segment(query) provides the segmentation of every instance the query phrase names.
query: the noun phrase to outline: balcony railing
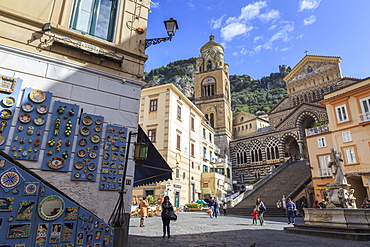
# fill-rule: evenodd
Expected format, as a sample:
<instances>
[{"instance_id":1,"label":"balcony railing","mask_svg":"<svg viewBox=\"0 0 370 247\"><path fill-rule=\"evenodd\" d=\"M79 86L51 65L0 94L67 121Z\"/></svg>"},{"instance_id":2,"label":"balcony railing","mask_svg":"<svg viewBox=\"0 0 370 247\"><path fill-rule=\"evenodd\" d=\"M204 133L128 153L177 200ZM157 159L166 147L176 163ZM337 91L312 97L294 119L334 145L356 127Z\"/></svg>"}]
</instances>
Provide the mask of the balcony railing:
<instances>
[{"instance_id":1,"label":"balcony railing","mask_svg":"<svg viewBox=\"0 0 370 247\"><path fill-rule=\"evenodd\" d=\"M370 112L366 112L358 115L359 119L359 123L367 122L370 121Z\"/></svg>"},{"instance_id":2,"label":"balcony railing","mask_svg":"<svg viewBox=\"0 0 370 247\"><path fill-rule=\"evenodd\" d=\"M325 133L330 131L329 130L328 125L324 125L320 126L307 129L307 136L312 136Z\"/></svg>"}]
</instances>

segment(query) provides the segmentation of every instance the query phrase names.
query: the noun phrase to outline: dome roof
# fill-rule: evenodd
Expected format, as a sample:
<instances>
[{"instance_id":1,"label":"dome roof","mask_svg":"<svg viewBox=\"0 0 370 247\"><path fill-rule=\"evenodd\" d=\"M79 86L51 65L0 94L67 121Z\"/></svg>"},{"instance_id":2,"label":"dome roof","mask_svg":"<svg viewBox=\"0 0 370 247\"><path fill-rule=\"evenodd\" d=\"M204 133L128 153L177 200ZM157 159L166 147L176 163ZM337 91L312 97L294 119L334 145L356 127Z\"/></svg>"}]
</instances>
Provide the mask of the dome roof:
<instances>
[{"instance_id":1,"label":"dome roof","mask_svg":"<svg viewBox=\"0 0 370 247\"><path fill-rule=\"evenodd\" d=\"M215 36L211 35L209 37L210 40L205 44L201 47L200 51L201 51L202 53L203 49L210 48L218 48L218 51L220 47L222 51L224 51L224 47L220 44L218 42L214 41L214 37Z\"/></svg>"}]
</instances>

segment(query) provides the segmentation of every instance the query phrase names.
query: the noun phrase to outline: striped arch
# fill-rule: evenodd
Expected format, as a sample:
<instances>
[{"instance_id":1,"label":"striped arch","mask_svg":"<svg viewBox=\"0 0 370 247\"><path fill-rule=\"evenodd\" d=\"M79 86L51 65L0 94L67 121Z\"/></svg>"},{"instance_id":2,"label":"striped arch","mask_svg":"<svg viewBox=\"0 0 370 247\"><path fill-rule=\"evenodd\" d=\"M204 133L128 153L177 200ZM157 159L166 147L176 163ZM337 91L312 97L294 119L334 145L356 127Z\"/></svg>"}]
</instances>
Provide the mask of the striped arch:
<instances>
[{"instance_id":1,"label":"striped arch","mask_svg":"<svg viewBox=\"0 0 370 247\"><path fill-rule=\"evenodd\" d=\"M296 127L300 130L299 137L301 140L303 136L303 133L301 133L302 127L302 123L304 119L308 116L312 117L315 121L315 122L319 122L320 120L319 115L318 117L315 113L307 111L304 111L298 115L296 122Z\"/></svg>"}]
</instances>

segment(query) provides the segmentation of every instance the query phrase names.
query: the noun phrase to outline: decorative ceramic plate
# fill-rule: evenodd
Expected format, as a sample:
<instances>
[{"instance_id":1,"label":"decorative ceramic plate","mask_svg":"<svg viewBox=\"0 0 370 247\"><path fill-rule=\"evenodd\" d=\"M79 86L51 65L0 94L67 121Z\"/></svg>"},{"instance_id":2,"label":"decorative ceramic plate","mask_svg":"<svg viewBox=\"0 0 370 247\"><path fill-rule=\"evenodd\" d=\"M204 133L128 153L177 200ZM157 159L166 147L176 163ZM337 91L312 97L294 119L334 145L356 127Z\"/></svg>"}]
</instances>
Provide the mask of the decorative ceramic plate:
<instances>
[{"instance_id":1,"label":"decorative ceramic plate","mask_svg":"<svg viewBox=\"0 0 370 247\"><path fill-rule=\"evenodd\" d=\"M89 180L92 180L94 177L95 176L91 173L90 172L87 176L88 181Z\"/></svg>"},{"instance_id":2,"label":"decorative ceramic plate","mask_svg":"<svg viewBox=\"0 0 370 247\"><path fill-rule=\"evenodd\" d=\"M59 157L54 157L50 159L49 159L47 163L48 167L52 169L59 169L64 167L66 162L65 161L63 158Z\"/></svg>"},{"instance_id":3,"label":"decorative ceramic plate","mask_svg":"<svg viewBox=\"0 0 370 247\"><path fill-rule=\"evenodd\" d=\"M29 97L33 102L38 103L42 103L44 100L45 102L46 96L45 92L41 91L43 90L34 90L30 92Z\"/></svg>"},{"instance_id":4,"label":"decorative ceramic plate","mask_svg":"<svg viewBox=\"0 0 370 247\"><path fill-rule=\"evenodd\" d=\"M6 97L2 100L2 101L4 105L9 107L13 106L16 102L16 99L14 97L10 96Z\"/></svg>"},{"instance_id":5,"label":"decorative ceramic plate","mask_svg":"<svg viewBox=\"0 0 370 247\"><path fill-rule=\"evenodd\" d=\"M9 109L2 109L0 112L0 118L5 119L9 119L13 116L13 112Z\"/></svg>"},{"instance_id":6,"label":"decorative ceramic plate","mask_svg":"<svg viewBox=\"0 0 370 247\"><path fill-rule=\"evenodd\" d=\"M124 161L125 156L123 155L125 154L120 154L119 156L119 160L122 161Z\"/></svg>"},{"instance_id":7,"label":"decorative ceramic plate","mask_svg":"<svg viewBox=\"0 0 370 247\"><path fill-rule=\"evenodd\" d=\"M90 139L91 139L91 142L94 143L99 143L101 139L99 134L93 134Z\"/></svg>"},{"instance_id":8,"label":"decorative ceramic plate","mask_svg":"<svg viewBox=\"0 0 370 247\"><path fill-rule=\"evenodd\" d=\"M39 105L36 109L36 111L40 114L44 114L48 112L48 107L45 105Z\"/></svg>"},{"instance_id":9,"label":"decorative ceramic plate","mask_svg":"<svg viewBox=\"0 0 370 247\"><path fill-rule=\"evenodd\" d=\"M110 155L110 153L109 152L105 152L103 156L104 159L109 159Z\"/></svg>"},{"instance_id":10,"label":"decorative ceramic plate","mask_svg":"<svg viewBox=\"0 0 370 247\"><path fill-rule=\"evenodd\" d=\"M74 164L75 168L79 170L83 168L84 166L84 164L80 161L79 161Z\"/></svg>"},{"instance_id":11,"label":"decorative ceramic plate","mask_svg":"<svg viewBox=\"0 0 370 247\"><path fill-rule=\"evenodd\" d=\"M100 125L102 122L102 120L100 119L98 119L94 122L98 125Z\"/></svg>"},{"instance_id":12,"label":"decorative ceramic plate","mask_svg":"<svg viewBox=\"0 0 370 247\"><path fill-rule=\"evenodd\" d=\"M95 151L90 151L89 156L92 160L93 159L97 157L97 152Z\"/></svg>"},{"instance_id":13,"label":"decorative ceramic plate","mask_svg":"<svg viewBox=\"0 0 370 247\"><path fill-rule=\"evenodd\" d=\"M8 170L8 171L2 174L1 177L1 181L0 181L2 186L6 188L10 188L16 186L20 181L20 177L18 173L16 171L12 170Z\"/></svg>"},{"instance_id":14,"label":"decorative ceramic plate","mask_svg":"<svg viewBox=\"0 0 370 247\"><path fill-rule=\"evenodd\" d=\"M0 91L9 93L13 93L16 88L17 80L13 78L2 76L0 78Z\"/></svg>"},{"instance_id":15,"label":"decorative ceramic plate","mask_svg":"<svg viewBox=\"0 0 370 247\"><path fill-rule=\"evenodd\" d=\"M0 145L2 145L5 141L6 140L4 136L1 134L0 135Z\"/></svg>"},{"instance_id":16,"label":"decorative ceramic plate","mask_svg":"<svg viewBox=\"0 0 370 247\"><path fill-rule=\"evenodd\" d=\"M80 128L80 131L81 135L86 136L88 136L90 133L90 128L86 126L84 126Z\"/></svg>"},{"instance_id":17,"label":"decorative ceramic plate","mask_svg":"<svg viewBox=\"0 0 370 247\"><path fill-rule=\"evenodd\" d=\"M87 142L88 141L84 138L81 138L79 141L79 145L82 146L86 146Z\"/></svg>"},{"instance_id":18,"label":"decorative ceramic plate","mask_svg":"<svg viewBox=\"0 0 370 247\"><path fill-rule=\"evenodd\" d=\"M39 126L44 124L45 122L45 121L44 117L40 116L38 116L34 118L34 122L36 126L37 124Z\"/></svg>"},{"instance_id":19,"label":"decorative ceramic plate","mask_svg":"<svg viewBox=\"0 0 370 247\"><path fill-rule=\"evenodd\" d=\"M96 168L96 164L95 163L91 163L88 165L88 169L91 171L94 171Z\"/></svg>"},{"instance_id":20,"label":"decorative ceramic plate","mask_svg":"<svg viewBox=\"0 0 370 247\"><path fill-rule=\"evenodd\" d=\"M94 127L94 129L96 132L100 132L101 130L101 126L98 125Z\"/></svg>"},{"instance_id":21,"label":"decorative ceramic plate","mask_svg":"<svg viewBox=\"0 0 370 247\"><path fill-rule=\"evenodd\" d=\"M35 194L35 193L37 189L37 185L33 183L30 183L26 185L24 191L25 189L25 193L29 195L31 194Z\"/></svg>"},{"instance_id":22,"label":"decorative ceramic plate","mask_svg":"<svg viewBox=\"0 0 370 247\"><path fill-rule=\"evenodd\" d=\"M81 176L82 175L78 172L77 171L74 175L75 178L80 178Z\"/></svg>"},{"instance_id":23,"label":"decorative ceramic plate","mask_svg":"<svg viewBox=\"0 0 370 247\"><path fill-rule=\"evenodd\" d=\"M78 151L78 156L82 158L85 157L86 153L87 152L83 149L82 149Z\"/></svg>"},{"instance_id":24,"label":"decorative ceramic plate","mask_svg":"<svg viewBox=\"0 0 370 247\"><path fill-rule=\"evenodd\" d=\"M120 138L120 142L126 142L126 137L125 136L121 136Z\"/></svg>"},{"instance_id":25,"label":"decorative ceramic plate","mask_svg":"<svg viewBox=\"0 0 370 247\"><path fill-rule=\"evenodd\" d=\"M83 124L88 126L92 124L93 122L93 121L92 117L88 116L85 116L82 120L82 122Z\"/></svg>"},{"instance_id":26,"label":"decorative ceramic plate","mask_svg":"<svg viewBox=\"0 0 370 247\"><path fill-rule=\"evenodd\" d=\"M31 120L32 119L30 114L26 113L24 113L19 116L19 121L23 123L29 123Z\"/></svg>"},{"instance_id":27,"label":"decorative ceramic plate","mask_svg":"<svg viewBox=\"0 0 370 247\"><path fill-rule=\"evenodd\" d=\"M24 112L30 112L34 109L34 105L33 104L28 102L29 103L25 103L21 106L23 107L21 107Z\"/></svg>"}]
</instances>

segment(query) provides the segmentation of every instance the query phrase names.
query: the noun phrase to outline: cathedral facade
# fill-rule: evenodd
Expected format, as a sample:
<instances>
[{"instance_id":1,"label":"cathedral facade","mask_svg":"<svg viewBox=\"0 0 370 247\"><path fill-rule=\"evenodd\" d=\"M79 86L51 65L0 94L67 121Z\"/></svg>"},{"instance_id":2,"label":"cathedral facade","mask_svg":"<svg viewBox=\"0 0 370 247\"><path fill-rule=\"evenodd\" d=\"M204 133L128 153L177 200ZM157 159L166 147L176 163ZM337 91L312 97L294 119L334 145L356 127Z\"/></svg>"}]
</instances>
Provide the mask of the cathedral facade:
<instances>
[{"instance_id":1,"label":"cathedral facade","mask_svg":"<svg viewBox=\"0 0 370 247\"><path fill-rule=\"evenodd\" d=\"M333 91L358 81L358 79L342 77L340 66L341 57L320 56L306 55L291 71L289 74L284 77L287 87L288 94L277 103L268 113L270 124L269 128L262 131L240 137L231 141L230 146L231 157L233 166L233 181L237 181L237 188L246 184L254 179L263 177L285 161L290 160L308 159L308 154L306 142L306 129L318 124L323 124L327 122L328 118L326 110L324 106L320 104L325 94Z\"/></svg>"}]
</instances>

